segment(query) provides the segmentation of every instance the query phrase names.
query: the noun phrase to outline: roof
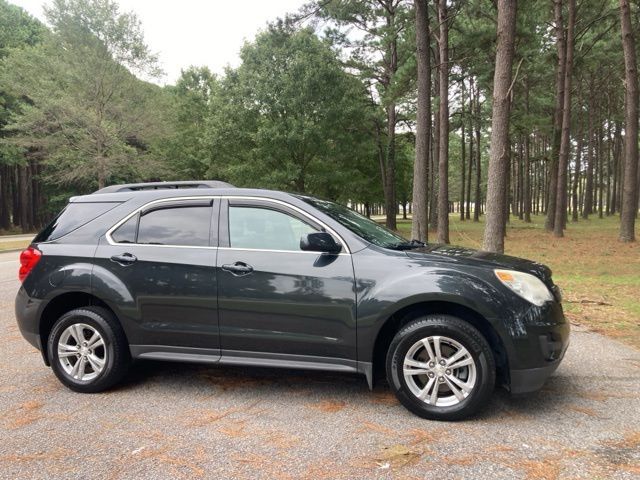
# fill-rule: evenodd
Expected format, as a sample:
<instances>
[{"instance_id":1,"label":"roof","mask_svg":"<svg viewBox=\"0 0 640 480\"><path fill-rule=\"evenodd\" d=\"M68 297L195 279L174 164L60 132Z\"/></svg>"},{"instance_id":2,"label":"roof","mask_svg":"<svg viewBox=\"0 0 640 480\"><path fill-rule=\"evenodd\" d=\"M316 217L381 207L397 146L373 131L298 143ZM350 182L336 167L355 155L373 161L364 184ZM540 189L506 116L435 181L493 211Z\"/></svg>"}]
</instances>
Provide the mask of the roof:
<instances>
[{"instance_id":1,"label":"roof","mask_svg":"<svg viewBox=\"0 0 640 480\"><path fill-rule=\"evenodd\" d=\"M292 201L294 198L296 202L301 201L291 194L286 192L262 189L239 188L222 181L214 180L193 181L157 182L114 185L104 188L90 194L71 197L69 201L73 203L116 202L124 202L135 199L137 203L144 203L164 198L179 197L220 196L232 196L236 195L262 197Z\"/></svg>"},{"instance_id":2,"label":"roof","mask_svg":"<svg viewBox=\"0 0 640 480\"><path fill-rule=\"evenodd\" d=\"M193 180L189 181L180 181L158 182L137 183L114 185L109 186L96 191L95 194L141 191L148 190L170 189L191 188L233 188L233 185L222 181L214 180Z\"/></svg>"}]
</instances>

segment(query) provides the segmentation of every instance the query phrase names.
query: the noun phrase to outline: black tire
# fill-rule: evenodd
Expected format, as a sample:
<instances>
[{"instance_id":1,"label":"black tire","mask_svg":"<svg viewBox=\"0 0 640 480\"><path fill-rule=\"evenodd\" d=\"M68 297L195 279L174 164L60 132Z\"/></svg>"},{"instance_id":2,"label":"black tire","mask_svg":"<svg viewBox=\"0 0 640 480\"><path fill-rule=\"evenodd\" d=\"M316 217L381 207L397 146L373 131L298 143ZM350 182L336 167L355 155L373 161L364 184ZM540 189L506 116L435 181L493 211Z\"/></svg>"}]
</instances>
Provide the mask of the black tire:
<instances>
[{"instance_id":1,"label":"black tire","mask_svg":"<svg viewBox=\"0 0 640 480\"><path fill-rule=\"evenodd\" d=\"M127 372L131 359L127 340L119 323L112 313L103 308L90 306L71 310L60 317L53 326L48 339L47 348L47 353L50 364L56 376L65 386L74 391L84 393L96 393L108 389L120 381ZM78 380L66 372L58 356L58 343L61 336L66 329L72 325L79 323L89 325L100 334L104 342L103 352L105 360L103 368L95 378L86 381Z\"/></svg>"},{"instance_id":2,"label":"black tire","mask_svg":"<svg viewBox=\"0 0 640 480\"><path fill-rule=\"evenodd\" d=\"M415 414L427 419L452 421L461 420L474 414L486 405L494 389L496 376L495 362L492 351L487 341L479 331L467 322L453 316L437 314L418 317L410 321L399 330L392 341L387 354L386 367L388 382L399 401L409 410ZM431 336L440 336L447 337L459 343L469 352L475 363L475 383L468 396L455 405L445 406L432 405L418 398L410 389L403 372L405 356L418 341ZM428 377L419 377L427 381Z\"/></svg>"}]
</instances>

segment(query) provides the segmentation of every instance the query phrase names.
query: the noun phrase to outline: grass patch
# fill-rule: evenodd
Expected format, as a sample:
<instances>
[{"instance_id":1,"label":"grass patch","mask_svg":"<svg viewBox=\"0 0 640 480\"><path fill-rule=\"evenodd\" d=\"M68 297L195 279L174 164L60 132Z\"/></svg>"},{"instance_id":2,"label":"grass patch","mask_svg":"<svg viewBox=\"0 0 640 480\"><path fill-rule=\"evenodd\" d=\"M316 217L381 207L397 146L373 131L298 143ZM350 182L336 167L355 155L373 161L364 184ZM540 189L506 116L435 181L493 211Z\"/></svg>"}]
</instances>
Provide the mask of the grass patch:
<instances>
[{"instance_id":1,"label":"grass patch","mask_svg":"<svg viewBox=\"0 0 640 480\"><path fill-rule=\"evenodd\" d=\"M14 240L12 241L4 241L0 242L0 252L5 251L19 249L24 249L30 244L31 240Z\"/></svg>"},{"instance_id":2,"label":"grass patch","mask_svg":"<svg viewBox=\"0 0 640 480\"><path fill-rule=\"evenodd\" d=\"M555 281L563 290L565 312L572 322L582 324L593 330L616 338L640 349L640 243L626 244L618 241L619 217L597 218L569 223L564 238L556 238L544 231L544 216L534 216L530 224L513 218L508 226L505 242L505 254L531 259L545 264L552 268ZM484 222L461 221L457 215L452 215L450 221L450 239L452 244L481 249ZM411 229L411 220L398 220L398 231L409 238ZM435 232L428 232L431 242L437 237Z\"/></svg>"}]
</instances>

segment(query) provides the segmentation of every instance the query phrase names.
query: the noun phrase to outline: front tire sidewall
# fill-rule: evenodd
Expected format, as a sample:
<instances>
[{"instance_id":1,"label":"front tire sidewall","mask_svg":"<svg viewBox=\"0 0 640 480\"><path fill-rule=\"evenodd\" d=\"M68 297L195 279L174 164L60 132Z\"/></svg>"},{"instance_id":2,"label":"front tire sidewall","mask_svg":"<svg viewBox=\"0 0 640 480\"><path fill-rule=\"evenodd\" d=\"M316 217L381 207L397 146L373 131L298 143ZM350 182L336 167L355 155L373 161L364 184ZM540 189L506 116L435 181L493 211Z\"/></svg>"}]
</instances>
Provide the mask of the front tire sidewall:
<instances>
[{"instance_id":1,"label":"front tire sidewall","mask_svg":"<svg viewBox=\"0 0 640 480\"><path fill-rule=\"evenodd\" d=\"M106 321L97 313L89 310L74 310L62 316L54 326L49 337L47 352L50 364L55 374L60 381L69 388L75 391L85 393L92 393L101 391L109 387L111 383L109 378L114 369L114 364L116 356L116 341L113 331ZM105 367L96 378L88 381L81 381L73 378L63 369L58 356L58 342L63 332L70 326L79 323L83 323L91 326L97 330L102 337L105 345L106 359Z\"/></svg>"},{"instance_id":2,"label":"front tire sidewall","mask_svg":"<svg viewBox=\"0 0 640 480\"><path fill-rule=\"evenodd\" d=\"M439 420L460 420L474 414L486 403L494 388L495 382L495 367L491 350L487 343L478 331L469 324L454 317L438 316L437 318L425 317L413 321L401 329L392 342L387 361L387 377L391 387L401 403L412 412L424 418ZM471 393L463 400L456 405L435 407L416 398L409 388L403 374L404 359L411 346L422 339L431 336L441 336L448 337L461 343L470 353L476 365L476 383Z\"/></svg>"}]
</instances>

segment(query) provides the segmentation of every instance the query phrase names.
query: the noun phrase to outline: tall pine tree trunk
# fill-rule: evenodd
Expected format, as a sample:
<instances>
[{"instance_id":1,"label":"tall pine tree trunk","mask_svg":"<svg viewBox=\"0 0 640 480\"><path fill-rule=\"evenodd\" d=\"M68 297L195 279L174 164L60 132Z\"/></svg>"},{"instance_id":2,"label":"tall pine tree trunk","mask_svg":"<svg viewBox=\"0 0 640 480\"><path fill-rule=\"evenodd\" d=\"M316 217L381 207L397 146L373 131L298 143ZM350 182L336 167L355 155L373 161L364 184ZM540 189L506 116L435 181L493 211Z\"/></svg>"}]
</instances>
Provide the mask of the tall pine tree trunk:
<instances>
[{"instance_id":1,"label":"tall pine tree trunk","mask_svg":"<svg viewBox=\"0 0 640 480\"><path fill-rule=\"evenodd\" d=\"M512 68L514 53L516 16L516 0L497 0L498 14L497 29L496 56L493 89L493 108L487 194L486 224L484 234L483 249L500 253L504 252L504 243L507 177L508 171L510 147L508 142L509 130L510 105L509 92L512 76Z\"/></svg>"},{"instance_id":2,"label":"tall pine tree trunk","mask_svg":"<svg viewBox=\"0 0 640 480\"><path fill-rule=\"evenodd\" d=\"M481 174L482 170L481 159L481 150L480 146L481 138L481 110L479 98L479 87L476 83L476 93L475 97L476 115L475 129L476 145L476 167L475 186L473 222L479 222L479 217L481 213L481 204L482 200L481 191Z\"/></svg>"},{"instance_id":3,"label":"tall pine tree trunk","mask_svg":"<svg viewBox=\"0 0 640 480\"><path fill-rule=\"evenodd\" d=\"M638 207L638 140L638 104L639 100L637 63L631 19L629 0L620 0L621 31L625 64L625 135L623 193L621 209L621 218L619 239L624 242L635 242L635 220Z\"/></svg>"},{"instance_id":4,"label":"tall pine tree trunk","mask_svg":"<svg viewBox=\"0 0 640 480\"><path fill-rule=\"evenodd\" d=\"M460 172L461 176L460 191L460 206L459 210L460 214L460 220L465 221L465 211L466 167L466 146L465 123L465 90L464 77L461 83L462 87L461 100L461 148L460 161L461 167Z\"/></svg>"},{"instance_id":5,"label":"tall pine tree trunk","mask_svg":"<svg viewBox=\"0 0 640 480\"><path fill-rule=\"evenodd\" d=\"M558 164L561 142L561 134L563 113L566 58L566 48L562 9L562 0L553 0L554 20L554 27L556 39L557 60L556 69L555 106L553 120L553 140L550 164L549 167L549 177L547 193L545 228L548 231L553 231L555 224L556 198L557 194L558 174Z\"/></svg>"},{"instance_id":6,"label":"tall pine tree trunk","mask_svg":"<svg viewBox=\"0 0 640 480\"><path fill-rule=\"evenodd\" d=\"M438 195L438 243L449 244L449 212L448 179L449 133L448 76L449 71L448 44L448 24L446 0L438 0L439 42L440 61L439 66L439 95L440 99L439 116L439 149L438 170L439 174Z\"/></svg>"},{"instance_id":7,"label":"tall pine tree trunk","mask_svg":"<svg viewBox=\"0 0 640 480\"><path fill-rule=\"evenodd\" d=\"M566 222L567 210L567 174L569 162L570 149L571 119L571 96L572 70L574 50L574 35L576 11L576 0L568 0L568 24L567 29L565 66L564 71L564 87L560 152L558 165L557 186L554 226L554 236L558 237L562 237Z\"/></svg>"},{"instance_id":8,"label":"tall pine tree trunk","mask_svg":"<svg viewBox=\"0 0 640 480\"><path fill-rule=\"evenodd\" d=\"M415 158L413 184L413 207L412 238L426 242L428 238L428 166L430 155L431 131L431 72L430 59L428 7L427 0L415 0L416 26L416 43L418 95L417 102Z\"/></svg>"}]
</instances>

